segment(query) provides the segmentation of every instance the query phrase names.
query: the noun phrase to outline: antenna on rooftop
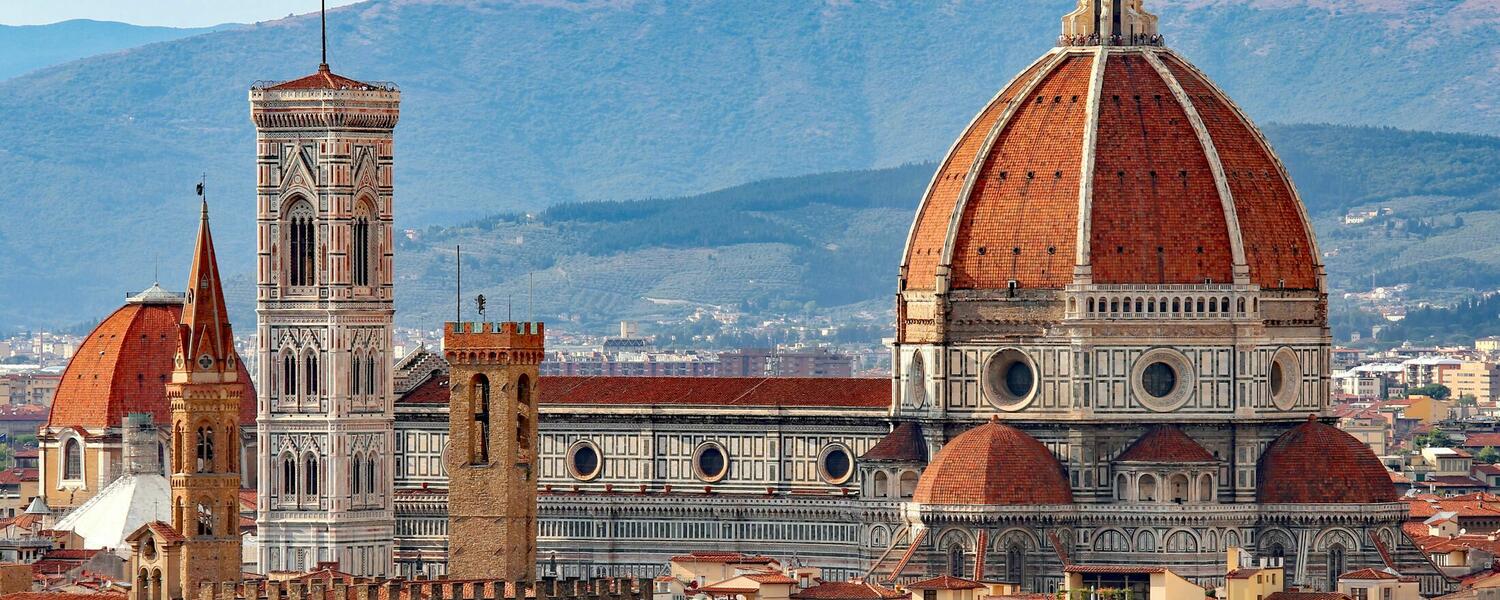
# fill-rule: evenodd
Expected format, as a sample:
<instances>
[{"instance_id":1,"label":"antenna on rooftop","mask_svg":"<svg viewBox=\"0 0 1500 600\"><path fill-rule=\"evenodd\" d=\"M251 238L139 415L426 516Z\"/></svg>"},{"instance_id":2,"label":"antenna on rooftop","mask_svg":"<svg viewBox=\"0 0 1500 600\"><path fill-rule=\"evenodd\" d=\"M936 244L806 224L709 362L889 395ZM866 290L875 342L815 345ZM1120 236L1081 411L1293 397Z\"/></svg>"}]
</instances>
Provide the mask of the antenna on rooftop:
<instances>
[{"instance_id":1,"label":"antenna on rooftop","mask_svg":"<svg viewBox=\"0 0 1500 600\"><path fill-rule=\"evenodd\" d=\"M321 30L322 48L322 59L320 65L325 71L327 68L327 44L326 21L326 0L320 0L320 7Z\"/></svg>"},{"instance_id":2,"label":"antenna on rooftop","mask_svg":"<svg viewBox=\"0 0 1500 600\"><path fill-rule=\"evenodd\" d=\"M461 245L455 245L456 272L456 314L455 323L462 323L462 302Z\"/></svg>"}]
</instances>

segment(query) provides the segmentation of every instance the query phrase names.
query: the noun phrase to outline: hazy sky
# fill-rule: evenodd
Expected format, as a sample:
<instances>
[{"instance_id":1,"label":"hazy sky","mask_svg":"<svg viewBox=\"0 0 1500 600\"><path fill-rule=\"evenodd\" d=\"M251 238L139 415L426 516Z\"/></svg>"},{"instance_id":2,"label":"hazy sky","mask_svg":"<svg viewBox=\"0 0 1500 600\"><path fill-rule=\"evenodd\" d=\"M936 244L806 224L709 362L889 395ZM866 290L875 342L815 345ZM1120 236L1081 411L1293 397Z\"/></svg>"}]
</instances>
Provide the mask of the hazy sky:
<instances>
[{"instance_id":1,"label":"hazy sky","mask_svg":"<svg viewBox=\"0 0 1500 600\"><path fill-rule=\"evenodd\" d=\"M141 25L156 25L180 27L206 26L229 22L249 23L285 17L289 14L315 12L319 7L319 0L0 0L0 25L35 25L74 19L91 19L105 21L117 21ZM358 0L326 0L329 7L351 4Z\"/></svg>"}]
</instances>

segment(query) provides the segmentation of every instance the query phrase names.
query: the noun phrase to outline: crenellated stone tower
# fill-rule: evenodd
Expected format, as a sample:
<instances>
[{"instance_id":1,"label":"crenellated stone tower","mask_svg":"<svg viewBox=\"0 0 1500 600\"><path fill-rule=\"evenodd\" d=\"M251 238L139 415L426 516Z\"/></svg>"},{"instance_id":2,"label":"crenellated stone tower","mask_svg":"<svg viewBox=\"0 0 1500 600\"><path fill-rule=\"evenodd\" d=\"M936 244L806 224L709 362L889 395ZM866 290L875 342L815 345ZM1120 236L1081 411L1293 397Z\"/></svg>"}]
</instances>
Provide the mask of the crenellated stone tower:
<instances>
[{"instance_id":1,"label":"crenellated stone tower","mask_svg":"<svg viewBox=\"0 0 1500 600\"><path fill-rule=\"evenodd\" d=\"M259 473L258 497L259 563L263 570L305 570L321 562L337 562L341 570L364 577L391 573L394 518L391 493L393 432L391 330L394 311L392 270L393 132L399 117L400 94L393 85L360 82L334 74L323 63L315 74L289 82L254 85L249 94L257 136L257 348Z\"/></svg>"},{"instance_id":2,"label":"crenellated stone tower","mask_svg":"<svg viewBox=\"0 0 1500 600\"><path fill-rule=\"evenodd\" d=\"M537 385L539 366L545 353L543 324L506 322L495 324L448 323L445 327L444 355L451 366L449 416L450 448L445 459L449 478L449 576L460 579L493 578L524 580L535 576L537 521L536 453L537 441Z\"/></svg>"}]
</instances>

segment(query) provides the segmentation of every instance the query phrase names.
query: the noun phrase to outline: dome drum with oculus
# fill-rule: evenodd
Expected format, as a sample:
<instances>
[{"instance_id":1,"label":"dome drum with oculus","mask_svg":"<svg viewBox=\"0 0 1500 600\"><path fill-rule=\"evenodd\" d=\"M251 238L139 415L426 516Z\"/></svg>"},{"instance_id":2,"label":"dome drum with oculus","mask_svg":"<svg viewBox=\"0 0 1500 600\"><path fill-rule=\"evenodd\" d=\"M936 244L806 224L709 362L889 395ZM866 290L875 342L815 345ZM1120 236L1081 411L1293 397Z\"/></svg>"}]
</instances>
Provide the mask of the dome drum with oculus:
<instances>
[{"instance_id":1,"label":"dome drum with oculus","mask_svg":"<svg viewBox=\"0 0 1500 600\"><path fill-rule=\"evenodd\" d=\"M696 449L693 458L693 467L695 476L700 480L710 483L718 482L727 475L728 467L728 460L727 453L721 444L714 442L705 442Z\"/></svg>"},{"instance_id":2,"label":"dome drum with oculus","mask_svg":"<svg viewBox=\"0 0 1500 600\"><path fill-rule=\"evenodd\" d=\"M996 351L985 362L983 387L986 398L995 406L1001 410L1011 412L1022 410L1032 402L1038 388L1038 379L1035 365L1029 355L1015 348L1007 348Z\"/></svg>"},{"instance_id":3,"label":"dome drum with oculus","mask_svg":"<svg viewBox=\"0 0 1500 600\"><path fill-rule=\"evenodd\" d=\"M602 458L598 448L593 442L583 440L573 444L568 453L568 467L570 476L581 481L589 481L597 478L602 473Z\"/></svg>"},{"instance_id":4,"label":"dome drum with oculus","mask_svg":"<svg viewBox=\"0 0 1500 600\"><path fill-rule=\"evenodd\" d=\"M1138 357L1132 370L1130 383L1133 394L1140 405L1154 412L1170 412L1182 407L1192 398L1196 377L1193 364L1185 355L1174 349L1162 347L1149 350Z\"/></svg>"}]
</instances>

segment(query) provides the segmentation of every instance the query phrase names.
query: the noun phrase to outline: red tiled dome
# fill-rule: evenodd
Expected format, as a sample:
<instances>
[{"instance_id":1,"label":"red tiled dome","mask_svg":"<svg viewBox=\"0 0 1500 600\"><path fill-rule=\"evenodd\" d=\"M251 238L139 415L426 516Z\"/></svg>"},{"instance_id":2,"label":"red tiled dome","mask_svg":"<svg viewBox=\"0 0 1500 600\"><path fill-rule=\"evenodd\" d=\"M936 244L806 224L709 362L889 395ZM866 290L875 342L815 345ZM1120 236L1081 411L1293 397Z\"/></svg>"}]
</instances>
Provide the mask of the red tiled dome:
<instances>
[{"instance_id":1,"label":"red tiled dome","mask_svg":"<svg viewBox=\"0 0 1500 600\"><path fill-rule=\"evenodd\" d=\"M47 427L79 426L89 428L119 427L126 413L149 412L159 426L170 422L170 406L166 394L166 384L170 379L180 338L180 324L183 306L180 298L167 297L130 302L113 313L89 334L70 361L56 390ZM236 360L240 379L246 387L241 408L241 423L255 423L255 394L243 361Z\"/></svg>"},{"instance_id":2,"label":"red tiled dome","mask_svg":"<svg viewBox=\"0 0 1500 600\"><path fill-rule=\"evenodd\" d=\"M1074 281L1075 271L1090 273L1094 284L1172 284L1233 283L1236 275L1263 288L1319 289L1322 271L1306 213L1278 158L1250 120L1199 71L1168 49L1151 47L1060 48L1043 57L1000 92L961 135L935 174L916 215L903 261L903 289L934 290L945 272L949 289L1005 289L1012 279L1022 288L1060 289Z\"/></svg>"},{"instance_id":3,"label":"red tiled dome","mask_svg":"<svg viewBox=\"0 0 1500 600\"><path fill-rule=\"evenodd\" d=\"M914 493L914 501L921 504L975 505L1072 504L1071 487L1060 464L1043 444L1018 429L992 420L954 438L943 447L923 472Z\"/></svg>"},{"instance_id":4,"label":"red tiled dome","mask_svg":"<svg viewBox=\"0 0 1500 600\"><path fill-rule=\"evenodd\" d=\"M1185 463L1210 463L1218 461L1209 451L1175 426L1169 425L1161 425L1150 430L1114 459L1118 462Z\"/></svg>"},{"instance_id":5,"label":"red tiled dome","mask_svg":"<svg viewBox=\"0 0 1500 600\"><path fill-rule=\"evenodd\" d=\"M1280 435L1263 453L1258 464L1258 502L1268 504L1324 503L1381 503L1398 501L1388 473L1380 461L1364 443L1335 427L1314 420L1310 420Z\"/></svg>"}]
</instances>

